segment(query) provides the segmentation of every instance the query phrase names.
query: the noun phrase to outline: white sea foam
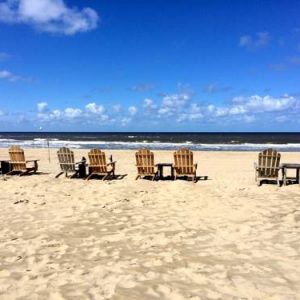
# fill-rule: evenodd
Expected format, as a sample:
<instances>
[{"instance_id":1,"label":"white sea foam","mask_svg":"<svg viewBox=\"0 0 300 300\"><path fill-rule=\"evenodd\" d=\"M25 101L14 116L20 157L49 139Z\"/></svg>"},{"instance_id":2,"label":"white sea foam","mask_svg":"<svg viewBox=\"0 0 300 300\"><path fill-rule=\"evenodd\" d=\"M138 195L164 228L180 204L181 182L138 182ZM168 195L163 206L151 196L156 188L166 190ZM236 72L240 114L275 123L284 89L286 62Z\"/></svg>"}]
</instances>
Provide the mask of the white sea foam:
<instances>
[{"instance_id":1,"label":"white sea foam","mask_svg":"<svg viewBox=\"0 0 300 300\"><path fill-rule=\"evenodd\" d=\"M300 143L274 144L267 143L261 144L248 143L238 144L207 144L193 143L189 141L182 143L161 142L157 141L150 142L146 140L139 142L109 141L83 141L65 140L36 138L32 140L1 139L0 140L0 147L4 148L12 145L17 144L23 147L45 148L48 147L48 142L50 148L57 148L65 146L67 147L81 149L99 148L106 149L130 149L147 148L161 150L173 150L182 147L187 147L192 150L221 151L251 151L262 150L266 148L274 148L281 151L300 151Z\"/></svg>"}]
</instances>

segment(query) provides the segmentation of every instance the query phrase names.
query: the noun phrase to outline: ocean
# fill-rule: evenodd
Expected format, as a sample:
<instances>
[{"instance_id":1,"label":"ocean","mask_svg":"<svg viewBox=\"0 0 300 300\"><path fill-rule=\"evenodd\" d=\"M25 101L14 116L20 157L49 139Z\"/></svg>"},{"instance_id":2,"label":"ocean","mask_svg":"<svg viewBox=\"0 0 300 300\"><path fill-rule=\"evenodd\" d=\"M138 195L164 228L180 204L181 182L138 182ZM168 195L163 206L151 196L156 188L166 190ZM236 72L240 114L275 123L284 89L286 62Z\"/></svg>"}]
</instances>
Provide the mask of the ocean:
<instances>
[{"instance_id":1,"label":"ocean","mask_svg":"<svg viewBox=\"0 0 300 300\"><path fill-rule=\"evenodd\" d=\"M17 144L23 147L40 148L48 147L55 148L66 146L71 148L84 149L98 148L105 149L130 149L149 148L155 150L174 150L183 147L187 147L192 150L207 151L256 151L271 147L281 151L291 151L293 152L300 151L300 133L223 133L219 132L211 133L187 133L172 133L150 132L145 133L123 132L27 132L0 132L0 147L5 148Z\"/></svg>"}]
</instances>

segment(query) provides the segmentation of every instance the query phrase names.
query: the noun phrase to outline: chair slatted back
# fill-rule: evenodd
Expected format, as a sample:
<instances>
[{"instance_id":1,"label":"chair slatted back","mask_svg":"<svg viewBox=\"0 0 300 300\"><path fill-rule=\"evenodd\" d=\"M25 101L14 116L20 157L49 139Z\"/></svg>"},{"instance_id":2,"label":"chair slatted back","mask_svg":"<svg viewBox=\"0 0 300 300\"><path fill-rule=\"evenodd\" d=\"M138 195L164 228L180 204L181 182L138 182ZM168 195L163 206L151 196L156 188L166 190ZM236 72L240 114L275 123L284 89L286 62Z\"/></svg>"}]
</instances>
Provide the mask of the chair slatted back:
<instances>
[{"instance_id":1,"label":"chair slatted back","mask_svg":"<svg viewBox=\"0 0 300 300\"><path fill-rule=\"evenodd\" d=\"M140 175L149 174L153 174L155 173L154 160L154 154L148 149L142 149L137 152L136 153L136 163L139 176Z\"/></svg>"},{"instance_id":2,"label":"chair slatted back","mask_svg":"<svg viewBox=\"0 0 300 300\"><path fill-rule=\"evenodd\" d=\"M63 147L57 151L57 153L59 162L61 170L64 172L74 172L75 170L75 166L74 153L69 148Z\"/></svg>"},{"instance_id":3,"label":"chair slatted back","mask_svg":"<svg viewBox=\"0 0 300 300\"><path fill-rule=\"evenodd\" d=\"M262 177L277 177L279 172L278 167L279 167L281 154L276 151L276 150L269 148L260 153L259 152L258 161L258 167L259 175Z\"/></svg>"},{"instance_id":4,"label":"chair slatted back","mask_svg":"<svg viewBox=\"0 0 300 300\"><path fill-rule=\"evenodd\" d=\"M176 152L174 152L174 157L175 169L178 174L193 174L194 169L193 164L193 152L186 148L182 148Z\"/></svg>"},{"instance_id":5,"label":"chair slatted back","mask_svg":"<svg viewBox=\"0 0 300 300\"><path fill-rule=\"evenodd\" d=\"M89 162L89 167L91 172L96 172L103 173L103 174L107 173L107 165L106 161L105 152L103 152L99 149L91 149L89 153L88 152Z\"/></svg>"},{"instance_id":6,"label":"chair slatted back","mask_svg":"<svg viewBox=\"0 0 300 300\"><path fill-rule=\"evenodd\" d=\"M21 146L14 145L9 148L9 150L10 162L12 166L12 171L19 171L26 170L26 164L24 150L19 147Z\"/></svg>"}]
</instances>

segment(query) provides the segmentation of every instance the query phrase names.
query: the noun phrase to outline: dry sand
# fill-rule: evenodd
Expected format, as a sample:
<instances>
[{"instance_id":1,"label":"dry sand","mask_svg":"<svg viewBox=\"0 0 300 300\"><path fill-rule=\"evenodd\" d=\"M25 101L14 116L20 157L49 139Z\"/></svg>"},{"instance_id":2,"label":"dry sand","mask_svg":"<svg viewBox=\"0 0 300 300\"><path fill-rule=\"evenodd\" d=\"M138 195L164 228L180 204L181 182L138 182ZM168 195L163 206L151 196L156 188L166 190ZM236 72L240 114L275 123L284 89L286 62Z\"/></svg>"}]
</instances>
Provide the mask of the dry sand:
<instances>
[{"instance_id":1,"label":"dry sand","mask_svg":"<svg viewBox=\"0 0 300 300\"><path fill-rule=\"evenodd\" d=\"M296 184L279 188L274 184L267 184L257 187L254 181L253 163L257 158L257 153L243 152L195 152L195 159L198 163L198 175L207 175L209 180L200 180L196 184L182 180L153 182L146 180L134 180L136 174L134 156L134 151L105 151L117 161L117 174L128 174L124 179L110 181L92 180L88 182L78 179L54 178L59 171L55 150L51 150L51 164L47 160L47 149L26 149L27 159L39 158L41 174L24 177L13 176L0 181L0 299L9 299L199 299L300 299L300 187ZM172 151L155 151L155 162L172 162ZM282 153L282 162L300 162L300 153ZM77 160L87 154L86 150L75 150ZM7 149L0 149L0 159L7 158Z\"/></svg>"}]
</instances>

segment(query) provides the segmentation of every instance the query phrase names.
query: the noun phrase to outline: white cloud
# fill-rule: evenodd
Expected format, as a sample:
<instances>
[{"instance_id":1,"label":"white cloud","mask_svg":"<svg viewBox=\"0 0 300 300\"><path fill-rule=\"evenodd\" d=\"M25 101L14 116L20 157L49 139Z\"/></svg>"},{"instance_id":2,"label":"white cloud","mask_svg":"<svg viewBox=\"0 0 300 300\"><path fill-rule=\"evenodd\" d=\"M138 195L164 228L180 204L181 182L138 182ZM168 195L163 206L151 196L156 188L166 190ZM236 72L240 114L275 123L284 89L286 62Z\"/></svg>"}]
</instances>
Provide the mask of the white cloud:
<instances>
[{"instance_id":1,"label":"white cloud","mask_svg":"<svg viewBox=\"0 0 300 300\"><path fill-rule=\"evenodd\" d=\"M66 117L70 119L72 119L80 117L82 113L82 110L77 108L66 108L64 111L65 118Z\"/></svg>"},{"instance_id":2,"label":"white cloud","mask_svg":"<svg viewBox=\"0 0 300 300\"><path fill-rule=\"evenodd\" d=\"M63 113L59 110L52 110L54 111L50 111L38 112L37 116L40 121L45 122L58 121L62 119L63 117Z\"/></svg>"},{"instance_id":3,"label":"white cloud","mask_svg":"<svg viewBox=\"0 0 300 300\"><path fill-rule=\"evenodd\" d=\"M297 100L294 97L286 95L286 96L276 98L271 96L266 96L262 97L257 95L255 95L248 97L236 97L232 100L234 104L238 105L234 106L244 112L241 113L250 112L269 112L282 111L293 108L297 104Z\"/></svg>"},{"instance_id":4,"label":"white cloud","mask_svg":"<svg viewBox=\"0 0 300 300\"><path fill-rule=\"evenodd\" d=\"M21 77L9 71L5 70L0 70L0 79L9 80L7 81L13 82L17 81L21 79Z\"/></svg>"},{"instance_id":5,"label":"white cloud","mask_svg":"<svg viewBox=\"0 0 300 300\"><path fill-rule=\"evenodd\" d=\"M103 114L105 110L103 106L102 105L98 105L95 103L90 103L85 106L85 107L87 111L95 114Z\"/></svg>"},{"instance_id":6,"label":"white cloud","mask_svg":"<svg viewBox=\"0 0 300 300\"><path fill-rule=\"evenodd\" d=\"M39 113L41 113L46 112L48 107L48 103L46 102L41 102L37 104L37 109Z\"/></svg>"},{"instance_id":7,"label":"white cloud","mask_svg":"<svg viewBox=\"0 0 300 300\"><path fill-rule=\"evenodd\" d=\"M148 98L146 98L145 100L144 98L144 102L143 106L144 108L149 110L154 109L157 107L154 103L154 101Z\"/></svg>"},{"instance_id":8,"label":"white cloud","mask_svg":"<svg viewBox=\"0 0 300 300\"><path fill-rule=\"evenodd\" d=\"M260 48L266 47L269 43L271 38L268 32L260 32L255 35L257 36L245 35L241 36L239 41L239 45L242 47L255 49Z\"/></svg>"},{"instance_id":9,"label":"white cloud","mask_svg":"<svg viewBox=\"0 0 300 300\"><path fill-rule=\"evenodd\" d=\"M232 99L232 104L226 107L218 107L212 104L207 106L207 110L210 115L217 117L233 116L244 115L244 119L248 122L253 120L253 118L250 114L264 113L279 112L298 109L300 108L300 101L291 96L285 95L286 96L276 98L271 96L262 96L254 95L249 97L236 97Z\"/></svg>"},{"instance_id":10,"label":"white cloud","mask_svg":"<svg viewBox=\"0 0 300 300\"><path fill-rule=\"evenodd\" d=\"M77 108L70 108L70 107L63 110L56 109L54 110L50 110L48 109L48 105L46 102L42 102L37 104L38 112L37 116L40 120L45 122L71 120L76 119L83 116L83 112L81 109Z\"/></svg>"},{"instance_id":11,"label":"white cloud","mask_svg":"<svg viewBox=\"0 0 300 300\"><path fill-rule=\"evenodd\" d=\"M125 126L129 124L132 120L131 118L125 117L123 119L122 117L120 124L121 122L121 126Z\"/></svg>"},{"instance_id":12,"label":"white cloud","mask_svg":"<svg viewBox=\"0 0 300 300\"><path fill-rule=\"evenodd\" d=\"M6 0L0 4L0 21L7 23L17 23L30 25L41 31L70 35L91 30L97 27L99 19L97 12L90 8L84 8L80 10L76 7L68 8L63 0Z\"/></svg>"},{"instance_id":13,"label":"white cloud","mask_svg":"<svg viewBox=\"0 0 300 300\"><path fill-rule=\"evenodd\" d=\"M204 117L203 116L201 113L194 113L196 114L190 113L181 113L183 114L179 114L176 120L177 122L190 121L198 120Z\"/></svg>"},{"instance_id":14,"label":"white cloud","mask_svg":"<svg viewBox=\"0 0 300 300\"><path fill-rule=\"evenodd\" d=\"M166 115L170 116L182 110L182 109L187 103L190 99L190 95L187 93L179 93L181 94L176 94L168 95L164 96L163 99L162 103L159 109L158 108L158 113L161 115Z\"/></svg>"},{"instance_id":15,"label":"white cloud","mask_svg":"<svg viewBox=\"0 0 300 300\"><path fill-rule=\"evenodd\" d=\"M122 122L119 120L125 116L118 116L114 117L113 111L110 115L105 114L105 109L102 105L98 105L95 103L89 103L82 108L74 107L70 107L59 109L50 110L46 102L41 102L37 104L37 118L40 122L51 123L59 122L62 123L67 122L71 122L83 124L96 124L94 125Z\"/></svg>"},{"instance_id":16,"label":"white cloud","mask_svg":"<svg viewBox=\"0 0 300 300\"><path fill-rule=\"evenodd\" d=\"M128 108L128 112L130 116L132 116L136 115L137 111L137 108L135 106L131 106Z\"/></svg>"}]
</instances>

